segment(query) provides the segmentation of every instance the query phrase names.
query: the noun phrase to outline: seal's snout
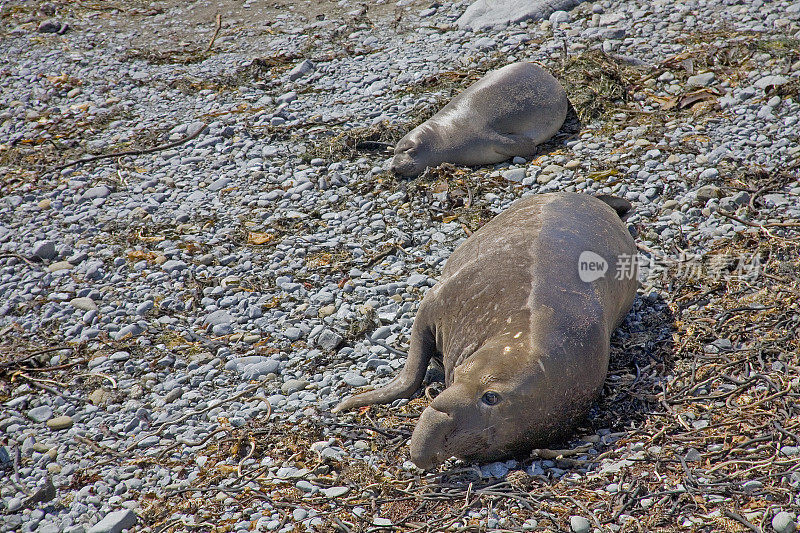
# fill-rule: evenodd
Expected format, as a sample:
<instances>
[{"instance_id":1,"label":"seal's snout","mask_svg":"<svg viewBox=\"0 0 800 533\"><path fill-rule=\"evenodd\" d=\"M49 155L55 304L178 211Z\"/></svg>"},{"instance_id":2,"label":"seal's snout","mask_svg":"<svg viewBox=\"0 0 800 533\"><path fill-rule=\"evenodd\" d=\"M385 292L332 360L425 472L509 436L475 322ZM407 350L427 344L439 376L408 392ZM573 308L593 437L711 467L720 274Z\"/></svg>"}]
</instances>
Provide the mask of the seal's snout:
<instances>
[{"instance_id":1,"label":"seal's snout","mask_svg":"<svg viewBox=\"0 0 800 533\"><path fill-rule=\"evenodd\" d=\"M450 456L446 448L445 441L453 433L455 426L453 417L448 414L430 407L424 410L412 435L410 445L410 453L412 462L420 468L427 469L434 467Z\"/></svg>"},{"instance_id":2,"label":"seal's snout","mask_svg":"<svg viewBox=\"0 0 800 533\"><path fill-rule=\"evenodd\" d=\"M393 172L402 176L413 177L417 176L423 172L418 167L418 166L409 154L404 152L395 155L390 166L390 167Z\"/></svg>"},{"instance_id":3,"label":"seal's snout","mask_svg":"<svg viewBox=\"0 0 800 533\"><path fill-rule=\"evenodd\" d=\"M390 166L390 170L394 173L398 174L402 174L401 170L402 168L402 164L400 155L395 155L392 160Z\"/></svg>"},{"instance_id":4,"label":"seal's snout","mask_svg":"<svg viewBox=\"0 0 800 533\"><path fill-rule=\"evenodd\" d=\"M407 177L414 177L420 175L424 170L426 166L424 163L424 148L418 141L414 139L414 135L417 130L414 130L398 142L395 148L394 155L391 164L391 170L399 175Z\"/></svg>"},{"instance_id":5,"label":"seal's snout","mask_svg":"<svg viewBox=\"0 0 800 533\"><path fill-rule=\"evenodd\" d=\"M438 453L429 455L414 455L412 452L411 457L411 462L415 464L419 468L423 470L429 470L439 464L444 462L444 460Z\"/></svg>"}]
</instances>

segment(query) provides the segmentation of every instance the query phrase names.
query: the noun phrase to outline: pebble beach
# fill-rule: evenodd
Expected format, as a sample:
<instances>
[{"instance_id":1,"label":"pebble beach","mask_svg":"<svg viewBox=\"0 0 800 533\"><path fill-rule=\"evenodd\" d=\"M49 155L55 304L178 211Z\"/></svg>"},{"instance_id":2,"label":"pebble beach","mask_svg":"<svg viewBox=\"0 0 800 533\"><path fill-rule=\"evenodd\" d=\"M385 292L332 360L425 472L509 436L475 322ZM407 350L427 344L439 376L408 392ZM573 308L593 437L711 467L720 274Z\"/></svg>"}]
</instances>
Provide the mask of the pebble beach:
<instances>
[{"instance_id":1,"label":"pebble beach","mask_svg":"<svg viewBox=\"0 0 800 533\"><path fill-rule=\"evenodd\" d=\"M798 342L800 279L800 2L780 0L602 1L499 27L472 29L457 22L471 2L192 2L80 2L0 2L0 479L0 532L333 531L796 531L800 501L800 350ZM427 396L334 416L329 409L359 387L385 385L402 367L416 310L455 247L518 197L556 191L624 196L635 208L626 221L639 246L641 287L632 311L612 339L612 363L604 394L587 422L563 448L485 465L452 460L436 471L420 471L408 459L407 440ZM389 172L392 144L486 72L515 61L536 61L562 80L573 106L564 128L533 158L474 168L443 165L409 181ZM441 373L432 367L426 380L434 390Z\"/></svg>"}]
</instances>

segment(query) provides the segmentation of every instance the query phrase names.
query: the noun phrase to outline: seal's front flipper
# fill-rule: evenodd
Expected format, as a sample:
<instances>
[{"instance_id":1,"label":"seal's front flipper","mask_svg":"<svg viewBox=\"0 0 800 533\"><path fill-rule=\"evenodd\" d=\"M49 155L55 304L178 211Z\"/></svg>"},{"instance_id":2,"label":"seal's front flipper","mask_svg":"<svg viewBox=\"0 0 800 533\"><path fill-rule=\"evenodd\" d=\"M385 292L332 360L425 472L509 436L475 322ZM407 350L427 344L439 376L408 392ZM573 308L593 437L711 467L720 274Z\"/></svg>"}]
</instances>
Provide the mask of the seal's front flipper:
<instances>
[{"instance_id":1,"label":"seal's front flipper","mask_svg":"<svg viewBox=\"0 0 800 533\"><path fill-rule=\"evenodd\" d=\"M397 399L410 397L420 386L426 373L430 359L435 352L435 338L427 327L417 327L417 322L415 321L412 331L407 361L399 375L384 387L356 395L346 399L333 408L332 412L336 413L341 411L378 403L388 403Z\"/></svg>"},{"instance_id":2,"label":"seal's front flipper","mask_svg":"<svg viewBox=\"0 0 800 533\"><path fill-rule=\"evenodd\" d=\"M525 133L511 132L498 132L497 134L490 137L487 142L487 149L492 151L502 158L501 160L511 158L518 156L528 159L536 153L537 147L543 140L539 138L531 138L531 136Z\"/></svg>"},{"instance_id":3,"label":"seal's front flipper","mask_svg":"<svg viewBox=\"0 0 800 533\"><path fill-rule=\"evenodd\" d=\"M632 213L630 213L633 208L632 204L630 202L623 198L610 195L598 195L597 198L605 203L615 210L622 220L624 220Z\"/></svg>"}]
</instances>

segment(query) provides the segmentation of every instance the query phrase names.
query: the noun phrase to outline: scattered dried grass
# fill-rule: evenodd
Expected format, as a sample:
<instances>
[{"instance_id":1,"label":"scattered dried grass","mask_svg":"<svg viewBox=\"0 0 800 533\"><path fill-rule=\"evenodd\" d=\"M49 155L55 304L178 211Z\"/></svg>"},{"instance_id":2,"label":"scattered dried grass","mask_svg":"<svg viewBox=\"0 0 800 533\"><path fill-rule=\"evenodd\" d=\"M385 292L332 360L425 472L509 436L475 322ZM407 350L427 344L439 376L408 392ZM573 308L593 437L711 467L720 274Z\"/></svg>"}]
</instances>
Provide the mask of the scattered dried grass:
<instances>
[{"instance_id":1,"label":"scattered dried grass","mask_svg":"<svg viewBox=\"0 0 800 533\"><path fill-rule=\"evenodd\" d=\"M140 49L133 48L128 50L121 61L130 61L141 60L151 64L158 65L179 64L186 65L201 62L215 54L200 47L185 47L182 48L166 50Z\"/></svg>"},{"instance_id":2,"label":"scattered dried grass","mask_svg":"<svg viewBox=\"0 0 800 533\"><path fill-rule=\"evenodd\" d=\"M581 122L589 122L606 115L616 108L624 107L631 98L641 78L641 71L617 58L596 50L592 50L567 58L556 76L561 82L576 113Z\"/></svg>"}]
</instances>

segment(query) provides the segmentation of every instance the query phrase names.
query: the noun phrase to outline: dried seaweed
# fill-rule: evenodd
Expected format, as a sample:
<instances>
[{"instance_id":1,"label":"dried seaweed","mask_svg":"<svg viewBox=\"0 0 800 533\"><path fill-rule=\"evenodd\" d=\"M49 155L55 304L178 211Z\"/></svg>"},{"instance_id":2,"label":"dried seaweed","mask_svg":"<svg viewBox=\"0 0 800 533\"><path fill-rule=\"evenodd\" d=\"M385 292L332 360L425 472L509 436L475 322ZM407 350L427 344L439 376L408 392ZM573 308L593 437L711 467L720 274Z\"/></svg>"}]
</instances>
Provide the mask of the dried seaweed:
<instances>
[{"instance_id":1,"label":"dried seaweed","mask_svg":"<svg viewBox=\"0 0 800 533\"><path fill-rule=\"evenodd\" d=\"M588 122L607 114L617 108L625 105L631 99L641 77L641 71L617 58L596 50L592 50L567 58L556 77L560 80L577 115L581 122Z\"/></svg>"}]
</instances>

